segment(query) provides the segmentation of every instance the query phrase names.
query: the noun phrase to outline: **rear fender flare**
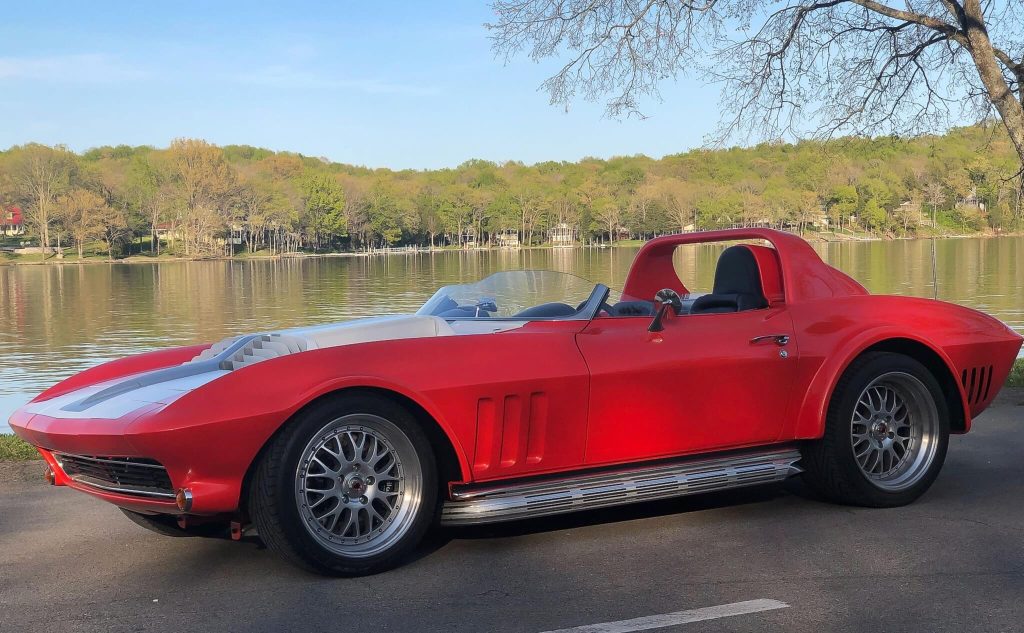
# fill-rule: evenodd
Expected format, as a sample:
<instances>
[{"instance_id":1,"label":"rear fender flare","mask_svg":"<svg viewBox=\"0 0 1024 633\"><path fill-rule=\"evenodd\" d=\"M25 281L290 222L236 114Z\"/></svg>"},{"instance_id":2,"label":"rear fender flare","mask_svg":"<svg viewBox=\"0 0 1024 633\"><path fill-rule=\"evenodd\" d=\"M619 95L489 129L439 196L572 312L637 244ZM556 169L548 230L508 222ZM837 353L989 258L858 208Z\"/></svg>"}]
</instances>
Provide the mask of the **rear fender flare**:
<instances>
[{"instance_id":1,"label":"rear fender flare","mask_svg":"<svg viewBox=\"0 0 1024 633\"><path fill-rule=\"evenodd\" d=\"M823 437L826 413L836 385L843 373L856 358L873 346L888 340L899 339L912 341L927 347L939 357L953 377L957 375L954 365L942 348L925 338L902 329L890 327L882 327L861 332L851 339L836 353L829 355L824 363L820 366L803 395L803 399L798 407L793 433L786 435L795 439L817 439ZM959 380L953 380L959 392L959 400L963 409L965 428L970 429L970 413L966 405L966 395Z\"/></svg>"}]
</instances>

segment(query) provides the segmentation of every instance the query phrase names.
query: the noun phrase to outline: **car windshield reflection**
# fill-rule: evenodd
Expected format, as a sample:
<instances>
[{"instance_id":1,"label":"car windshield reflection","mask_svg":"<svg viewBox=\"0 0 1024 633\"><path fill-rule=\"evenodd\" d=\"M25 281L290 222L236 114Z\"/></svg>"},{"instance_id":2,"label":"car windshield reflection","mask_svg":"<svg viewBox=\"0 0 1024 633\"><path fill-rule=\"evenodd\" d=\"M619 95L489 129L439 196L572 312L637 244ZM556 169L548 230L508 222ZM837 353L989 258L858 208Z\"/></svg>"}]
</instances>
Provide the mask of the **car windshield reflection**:
<instances>
[{"instance_id":1,"label":"car windshield reflection","mask_svg":"<svg viewBox=\"0 0 1024 633\"><path fill-rule=\"evenodd\" d=\"M607 292L607 288L571 274L553 271L506 271L493 274L478 282L441 287L416 313L449 319L479 319L496 318L538 320L566 320L592 317Z\"/></svg>"}]
</instances>

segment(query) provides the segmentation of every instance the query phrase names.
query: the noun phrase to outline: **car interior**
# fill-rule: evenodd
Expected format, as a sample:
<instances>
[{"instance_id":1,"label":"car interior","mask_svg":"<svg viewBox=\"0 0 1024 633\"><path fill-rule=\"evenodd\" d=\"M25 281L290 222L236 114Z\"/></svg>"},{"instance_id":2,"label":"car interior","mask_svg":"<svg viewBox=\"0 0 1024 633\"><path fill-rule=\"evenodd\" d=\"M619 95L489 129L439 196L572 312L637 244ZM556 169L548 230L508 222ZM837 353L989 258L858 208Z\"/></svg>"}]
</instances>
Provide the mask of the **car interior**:
<instances>
[{"instance_id":1,"label":"car interior","mask_svg":"<svg viewBox=\"0 0 1024 633\"><path fill-rule=\"evenodd\" d=\"M744 245L737 245L724 249L717 262L712 292L708 294L689 294L678 297L678 301L673 301L672 306L677 315L739 312L767 307L768 303L762 287L761 272L752 250ZM604 309L609 317L654 316L659 308L654 301L629 300L619 302Z\"/></svg>"},{"instance_id":2,"label":"car interior","mask_svg":"<svg viewBox=\"0 0 1024 633\"><path fill-rule=\"evenodd\" d=\"M762 272L752 248L746 245L735 245L725 249L717 260L712 292L705 294L690 293L681 296L668 289L662 291L650 300L631 298L614 303L602 305L598 316L613 317L653 317L658 314L661 304L667 302L676 315L689 315L738 312L769 307L769 303L762 285ZM455 300L445 299L434 314L442 318L454 319L477 318L491 318L498 309L493 299L484 299L474 305L459 305ZM586 301L575 307L561 302L549 302L524 309L506 318L537 319L555 319L575 316L584 307Z\"/></svg>"}]
</instances>

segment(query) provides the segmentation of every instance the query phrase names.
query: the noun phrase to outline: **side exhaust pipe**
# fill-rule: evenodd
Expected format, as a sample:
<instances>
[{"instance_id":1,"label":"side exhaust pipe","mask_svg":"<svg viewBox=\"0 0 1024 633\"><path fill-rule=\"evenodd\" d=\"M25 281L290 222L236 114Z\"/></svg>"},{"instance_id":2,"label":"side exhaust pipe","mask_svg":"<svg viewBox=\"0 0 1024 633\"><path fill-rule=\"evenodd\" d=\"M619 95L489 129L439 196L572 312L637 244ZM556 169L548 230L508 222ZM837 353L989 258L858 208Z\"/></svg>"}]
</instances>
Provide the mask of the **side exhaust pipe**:
<instances>
[{"instance_id":1,"label":"side exhaust pipe","mask_svg":"<svg viewBox=\"0 0 1024 633\"><path fill-rule=\"evenodd\" d=\"M441 521L446 525L473 525L538 517L751 486L781 481L802 471L796 464L801 456L797 448L791 446L772 450L733 452L716 457L703 457L626 469L608 470L586 474L491 485L467 485L454 488L450 499L443 505Z\"/></svg>"}]
</instances>

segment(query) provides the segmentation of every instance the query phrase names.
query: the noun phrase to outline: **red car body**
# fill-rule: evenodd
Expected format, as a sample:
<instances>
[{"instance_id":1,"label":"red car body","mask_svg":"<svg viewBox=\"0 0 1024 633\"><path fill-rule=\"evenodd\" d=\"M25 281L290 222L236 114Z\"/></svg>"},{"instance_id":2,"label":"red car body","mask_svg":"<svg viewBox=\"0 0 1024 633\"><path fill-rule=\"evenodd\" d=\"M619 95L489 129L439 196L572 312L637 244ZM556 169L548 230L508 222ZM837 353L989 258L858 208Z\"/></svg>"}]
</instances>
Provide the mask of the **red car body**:
<instances>
[{"instance_id":1,"label":"red car body","mask_svg":"<svg viewBox=\"0 0 1024 633\"><path fill-rule=\"evenodd\" d=\"M624 295L649 298L664 287L688 294L674 269L671 254L682 244L744 240L766 241L772 246L753 246L768 308L740 312L666 317L663 331L648 332L649 316L530 322L503 332L373 341L293 353L232 371L163 402L149 402L123 415L107 417L59 417L42 412L46 402L94 385L186 363L210 345L161 350L104 364L60 382L14 414L9 423L17 434L40 449L56 481L136 512L181 514L174 500L101 489L66 475L54 453L154 459L165 467L174 489L191 491L188 514L202 516L238 514L246 480L263 447L299 410L329 393L358 389L387 394L415 412L435 437L445 479L453 487L822 437L826 407L838 379L854 358L868 350L898 351L917 358L937 376L950 407L952 432L967 433L975 417L993 401L1021 346L1022 338L999 320L959 305L916 298L869 295L861 285L823 262L807 243L792 234L763 229L743 229L667 236L648 242L638 253L626 281Z\"/></svg>"}]
</instances>

